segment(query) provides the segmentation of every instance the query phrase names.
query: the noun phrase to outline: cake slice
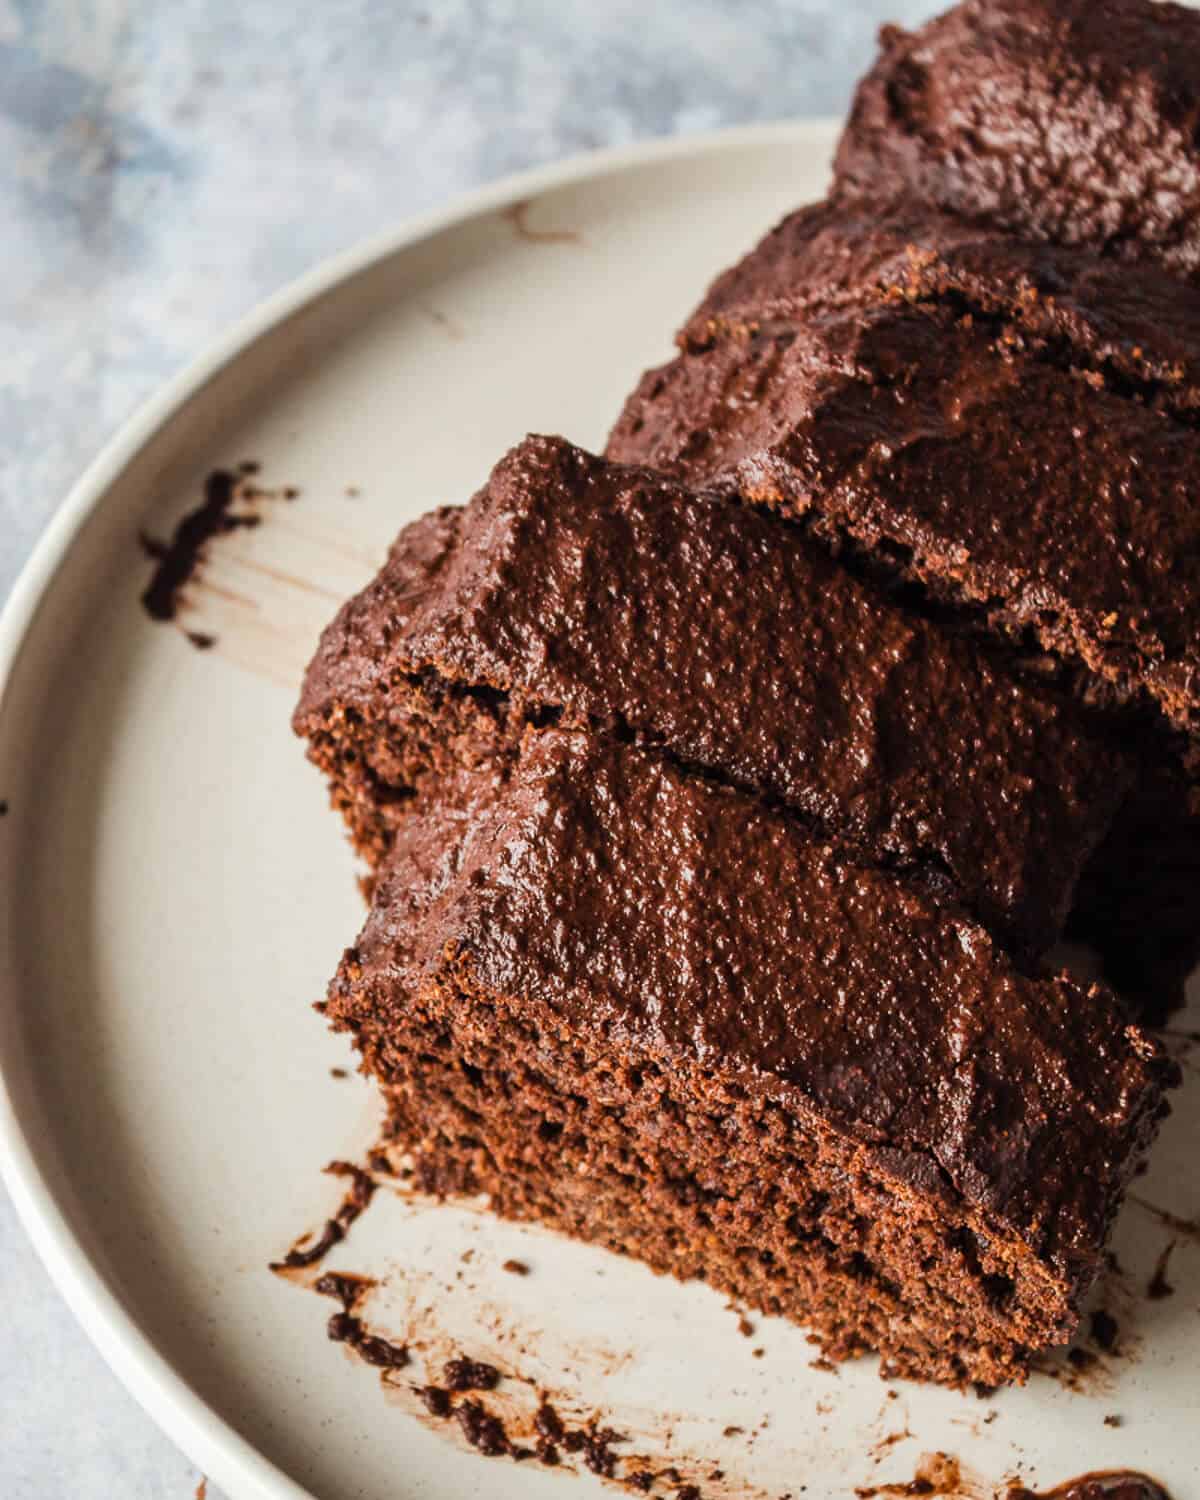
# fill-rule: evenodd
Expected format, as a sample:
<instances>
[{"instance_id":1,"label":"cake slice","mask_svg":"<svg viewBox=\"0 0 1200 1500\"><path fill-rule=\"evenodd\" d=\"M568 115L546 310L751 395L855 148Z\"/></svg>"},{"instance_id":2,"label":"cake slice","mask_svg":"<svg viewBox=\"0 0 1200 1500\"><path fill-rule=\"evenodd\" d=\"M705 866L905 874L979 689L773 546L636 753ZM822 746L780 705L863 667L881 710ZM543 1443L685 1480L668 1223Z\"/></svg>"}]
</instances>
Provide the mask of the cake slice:
<instances>
[{"instance_id":1,"label":"cake slice","mask_svg":"<svg viewBox=\"0 0 1200 1500\"><path fill-rule=\"evenodd\" d=\"M1200 409L1200 288L1183 283L1156 264L1128 265L1100 259L1089 251L1019 239L903 198L887 206L834 200L807 205L787 216L740 261L719 276L677 337L681 349L702 350L725 338L792 331L820 313L887 300L939 304L960 315L999 326L1009 338L1030 337L1059 352L1064 363L1127 381L1155 404L1186 413Z\"/></svg>"},{"instance_id":2,"label":"cake slice","mask_svg":"<svg viewBox=\"0 0 1200 1500\"><path fill-rule=\"evenodd\" d=\"M325 1003L331 1022L353 1033L366 1069L384 1087L395 1148L412 1152L420 1182L442 1193L487 1191L497 1212L541 1221L810 1326L831 1358L879 1350L883 1373L955 1383L1021 1380L1032 1354L1071 1336L1124 1189L1162 1118L1178 1070L1151 1038L1119 1020L1111 994L1062 975L1023 976L967 916L889 873L863 868L760 802L692 777L630 746L576 732L534 731L508 777L480 776L474 795L428 799L400 826L362 935L345 956Z\"/></svg>"},{"instance_id":3,"label":"cake slice","mask_svg":"<svg viewBox=\"0 0 1200 1500\"><path fill-rule=\"evenodd\" d=\"M1075 908L1074 930L1100 948L1106 972L1146 1017L1158 1020L1183 1001L1183 980L1200 954L1200 878L1178 878L1200 870L1200 823L1195 786L1200 755L1200 455L1186 363L1173 381L1137 380L1088 349L1086 338L1037 337L1014 316L987 316L944 297L885 295L695 349L645 376L627 403L606 448L612 459L656 465L687 483L719 488L782 511L829 546L908 586L982 637L1007 640L1015 658L1072 693L1144 762L1141 789L1122 817L1123 831L1099 850Z\"/></svg>"},{"instance_id":4,"label":"cake slice","mask_svg":"<svg viewBox=\"0 0 1200 1500\"><path fill-rule=\"evenodd\" d=\"M437 512L404 529L381 574L333 621L310 667L295 719L364 852L377 861L416 794L457 769L514 757L526 724L557 723L643 744L683 766L781 804L812 828L846 843L859 859L907 871L930 887L948 890L1016 950L1038 954L1061 935L1076 882L1130 784L1130 764L1083 727L1076 707L992 667L979 652L850 575L793 528L724 496L693 493L653 472L606 463L559 439L537 437L512 450L466 509Z\"/></svg>"},{"instance_id":5,"label":"cake slice","mask_svg":"<svg viewBox=\"0 0 1200 1500\"><path fill-rule=\"evenodd\" d=\"M832 545L858 551L935 598L1050 655L1097 700L1151 711L1188 738L1200 732L1200 444L1190 415L1156 404L1154 389L1139 389L1004 320L993 323L939 303L884 302L817 315L790 330L724 341L646 374L618 420L606 451L612 459L656 465L686 483L724 488L798 519Z\"/></svg>"},{"instance_id":6,"label":"cake slice","mask_svg":"<svg viewBox=\"0 0 1200 1500\"><path fill-rule=\"evenodd\" d=\"M1195 277L1200 267L1200 152L1196 143L1200 113L1200 15L1179 5L1141 0L967 0L912 34L892 25L881 30L879 60L859 85L835 161L835 193L869 202L902 195L1037 238L1083 246L1120 260L1154 259L1180 275Z\"/></svg>"},{"instance_id":7,"label":"cake slice","mask_svg":"<svg viewBox=\"0 0 1200 1500\"><path fill-rule=\"evenodd\" d=\"M1136 647L1102 624L1119 626L1130 581L1144 584L1143 601L1171 597L1188 564L1146 484L1150 504L1133 533L1121 508L1092 515L1096 465L1071 473L1074 421L1066 420L1065 458L1052 461L1033 448L1025 476L1029 499L1044 507L1043 526L1068 547L1078 533L1119 586L1094 613L1102 634L1077 652L1058 630L1055 592L1063 571L1020 513L1010 513L1006 468L1021 460L1022 424L1042 421L1034 400L1022 413L1021 364L1048 366L1044 381L1074 380L1083 406L1089 381L1105 397L1080 435L1087 446L1117 399L1129 401L1145 439L1135 465L1154 475L1157 411L1189 432L1195 425L1200 388L1200 292L1158 267L1100 260L1087 251L1019 240L910 201L886 207L833 201L808 206L789 216L738 264L718 277L678 339L694 357L648 375L628 404L607 450L614 456L668 464L709 483L724 460L707 463L703 452L725 380L734 404L757 391L761 367L808 333L818 352L827 329L828 395L841 374L860 398L865 477L885 488L894 477L885 460L893 446L971 448L964 416L987 427L995 409L998 444L1009 449L990 493L969 469L953 467L935 532L919 509L849 535L832 515L815 518L828 540L866 550L877 568L958 605L960 618L986 635L1001 634L1041 673L1051 667L1144 762L1139 788L1086 871L1071 924L1074 934L1102 949L1107 974L1148 1019L1159 1021L1183 1000L1183 982L1200 956L1200 823L1192 784L1197 759L1189 709L1173 718L1137 679ZM943 327L984 353L969 402L942 371L943 386L894 378L905 367L904 330L919 313L935 318L934 340ZM1028 541L1027 554L983 557L994 566L959 584L954 555L977 554L982 545ZM1177 471L1165 502L1188 522L1187 479ZM903 409L912 387L924 402L906 439ZM785 390L770 387L768 420L787 416ZM997 383L986 373L988 341L1009 376ZM854 343L856 318L876 351L861 360ZM895 386L892 418L874 424L887 385ZM1166 656L1165 640L1145 642L1153 673ZM1000 598L997 564L1013 573L1015 590ZM856 395L831 396L842 420ZM932 463L913 488L942 482ZM819 436L823 417L819 400L810 415ZM1186 451L1187 439L1178 433L1165 444ZM979 480L993 467L980 452ZM851 457L845 483L859 482ZM1054 482L1041 484L1039 463Z\"/></svg>"}]
</instances>

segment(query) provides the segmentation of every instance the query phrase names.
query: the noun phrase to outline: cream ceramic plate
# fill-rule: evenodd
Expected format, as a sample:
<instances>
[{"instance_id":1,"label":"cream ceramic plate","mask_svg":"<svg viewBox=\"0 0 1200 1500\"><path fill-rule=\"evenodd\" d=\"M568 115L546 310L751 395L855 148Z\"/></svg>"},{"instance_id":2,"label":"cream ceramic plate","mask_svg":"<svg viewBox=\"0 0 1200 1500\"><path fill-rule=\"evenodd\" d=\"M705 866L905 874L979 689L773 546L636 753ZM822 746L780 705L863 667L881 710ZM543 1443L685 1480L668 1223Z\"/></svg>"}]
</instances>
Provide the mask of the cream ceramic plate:
<instances>
[{"instance_id":1,"label":"cream ceramic plate","mask_svg":"<svg viewBox=\"0 0 1200 1500\"><path fill-rule=\"evenodd\" d=\"M759 129L586 160L513 181L321 271L267 307L148 409L88 473L43 541L0 626L4 695L0 729L0 879L3 891L0 1136L7 1182L48 1265L97 1344L138 1397L206 1472L234 1495L380 1500L567 1492L561 1474L477 1456L415 1414L407 1371L392 1391L323 1336L329 1303L268 1273L265 1264L335 1205L340 1186L318 1170L331 1156L362 1158L375 1121L368 1087L330 1074L351 1059L309 1009L361 917L349 852L287 722L302 665L334 603L369 577L396 529L431 504L468 497L503 450L531 428L598 445L636 373L669 353L670 334L708 279L787 208L822 190L833 130L823 125ZM1200 1242L1137 1203L1127 1206L1116 1235L1121 1266L1099 1295L1120 1326L1121 1347L1067 1384L1046 1374L992 1400L880 1383L872 1364L823 1371L800 1330L754 1318L752 1337L708 1289L659 1281L638 1266L468 1211L432 1208L382 1193L327 1265L383 1274L369 1319L433 1364L459 1347L548 1387L564 1413L602 1415L659 1469L672 1462L706 1494L832 1496L914 1475L923 1452L954 1455L969 1493L982 1494L1017 1470L1045 1485L1087 1468L1149 1466L1184 1500L1200 1498ZM196 502L207 470L258 459L263 487L303 492L254 502L262 524L219 539L179 626L151 624L137 602L149 570L136 533L163 533ZM1194 1070L1137 1197L1185 1221L1199 1212L1200 1081ZM510 1379L495 1399L517 1429L534 1386ZM1144 1294L1156 1259L1173 1238L1169 1299ZM217 637L212 650L194 650L183 629ZM526 1278L499 1269L510 1256L529 1264Z\"/></svg>"}]
</instances>

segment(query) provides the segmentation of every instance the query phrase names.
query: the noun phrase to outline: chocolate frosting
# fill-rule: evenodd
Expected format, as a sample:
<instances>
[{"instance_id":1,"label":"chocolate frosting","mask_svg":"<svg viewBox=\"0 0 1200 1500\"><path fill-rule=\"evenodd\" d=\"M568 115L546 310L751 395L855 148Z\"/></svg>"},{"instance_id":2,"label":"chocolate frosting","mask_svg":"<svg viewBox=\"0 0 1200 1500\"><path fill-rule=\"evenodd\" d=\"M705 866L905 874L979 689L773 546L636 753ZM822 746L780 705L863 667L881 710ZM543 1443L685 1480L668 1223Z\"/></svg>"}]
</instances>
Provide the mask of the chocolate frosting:
<instances>
[{"instance_id":1,"label":"chocolate frosting","mask_svg":"<svg viewBox=\"0 0 1200 1500\"><path fill-rule=\"evenodd\" d=\"M1200 407L1200 292L1155 264L1131 265L1098 259L1089 251L1018 239L907 199L885 206L828 200L792 212L738 263L718 277L679 335L681 348L702 349L724 337L791 330L817 312L849 306L867 306L884 298L940 303L959 313L1012 323L1016 331L1058 345L1066 364L1098 369L1147 385L1146 395L1179 411Z\"/></svg>"},{"instance_id":2,"label":"chocolate frosting","mask_svg":"<svg viewBox=\"0 0 1200 1500\"><path fill-rule=\"evenodd\" d=\"M654 473L607 464L557 438L530 438L507 456L464 512L442 512L405 529L379 577L345 608L326 635L307 677L296 723L303 733L335 706L385 718L396 692L415 674L431 672L457 683L500 690L545 719L632 735L683 762L777 800L879 860L944 876L977 916L1025 950L1042 951L1060 934L1080 870L1128 784L1128 767L1081 728L1078 712L993 669L971 645L900 609L839 567L793 528L723 497L688 492Z\"/></svg>"},{"instance_id":3,"label":"chocolate frosting","mask_svg":"<svg viewBox=\"0 0 1200 1500\"><path fill-rule=\"evenodd\" d=\"M610 457L659 465L689 483L726 486L748 499L775 505L865 549L945 597L989 611L1014 633L1027 633L1071 664L1112 685L1123 698L1152 701L1178 729L1200 728L1200 451L1193 426L1097 372L1062 363L1061 353L1007 325L998 329L944 307L888 304L815 316L799 331L728 341L646 374L609 439Z\"/></svg>"},{"instance_id":4,"label":"chocolate frosting","mask_svg":"<svg viewBox=\"0 0 1200 1500\"><path fill-rule=\"evenodd\" d=\"M544 1006L571 1032L599 1033L619 1047L698 1065L860 1142L879 1171L983 1211L1074 1284L1091 1278L1119 1195L1164 1110L1163 1090L1178 1080L1178 1069L1146 1033L1119 1022L1112 994L1064 975L1021 976L980 928L887 873L851 865L834 849L742 794L694 780L633 748L552 729L528 735L521 763L502 791L485 786L477 816L452 823L433 805L406 822L357 947L349 951L330 990L329 1012L340 1025L390 1024L424 983L464 980L495 996L498 1007Z\"/></svg>"},{"instance_id":5,"label":"chocolate frosting","mask_svg":"<svg viewBox=\"0 0 1200 1500\"><path fill-rule=\"evenodd\" d=\"M835 162L835 192L869 202L901 194L1037 238L1085 247L1120 260L1155 259L1179 274L1194 277L1200 267L1200 15L1179 5L1141 0L967 0L912 34L890 25L880 32L880 59L860 83Z\"/></svg>"}]
</instances>

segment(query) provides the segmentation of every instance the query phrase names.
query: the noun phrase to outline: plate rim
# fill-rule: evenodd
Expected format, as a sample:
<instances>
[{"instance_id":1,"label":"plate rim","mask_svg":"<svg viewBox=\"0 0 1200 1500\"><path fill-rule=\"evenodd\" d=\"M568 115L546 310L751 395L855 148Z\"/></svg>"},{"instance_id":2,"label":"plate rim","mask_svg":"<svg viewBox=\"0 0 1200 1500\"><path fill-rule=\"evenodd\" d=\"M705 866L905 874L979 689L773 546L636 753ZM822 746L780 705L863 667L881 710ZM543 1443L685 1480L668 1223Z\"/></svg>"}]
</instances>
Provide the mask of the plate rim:
<instances>
[{"instance_id":1,"label":"plate rim","mask_svg":"<svg viewBox=\"0 0 1200 1500\"><path fill-rule=\"evenodd\" d=\"M12 674L43 602L90 517L101 508L125 471L152 440L203 389L294 314L368 270L470 220L544 193L651 165L702 157L729 150L785 145L829 147L840 122L830 115L739 125L693 135L664 137L577 154L524 170L450 197L441 206L404 220L316 263L236 320L147 400L121 425L67 493L36 542L0 613L0 713L5 706ZM318 1500L239 1432L191 1387L125 1308L75 1234L52 1183L39 1166L9 1083L9 1065L0 1053L0 1178L14 1205L20 1223L55 1286L99 1354L146 1413L203 1474L231 1495L274 1500Z\"/></svg>"}]
</instances>

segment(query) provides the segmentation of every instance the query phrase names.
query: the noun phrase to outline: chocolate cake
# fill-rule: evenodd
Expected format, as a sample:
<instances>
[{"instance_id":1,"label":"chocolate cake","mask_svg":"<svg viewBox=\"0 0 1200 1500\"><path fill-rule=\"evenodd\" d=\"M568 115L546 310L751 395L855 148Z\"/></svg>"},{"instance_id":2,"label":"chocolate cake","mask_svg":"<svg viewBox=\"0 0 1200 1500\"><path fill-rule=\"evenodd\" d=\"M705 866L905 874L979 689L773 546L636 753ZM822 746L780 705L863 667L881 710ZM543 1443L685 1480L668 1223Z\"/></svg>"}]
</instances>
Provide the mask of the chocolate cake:
<instances>
[{"instance_id":1,"label":"chocolate cake","mask_svg":"<svg viewBox=\"0 0 1200 1500\"><path fill-rule=\"evenodd\" d=\"M907 200L881 205L825 200L788 214L753 250L716 280L677 338L682 349L703 350L724 338L788 332L819 313L886 300L936 304L999 328L1007 337L1032 337L1068 367L1103 372L1149 402L1186 415L1200 409L1200 289L1182 283L1156 264L1131 265L1102 260L1087 251L1019 239Z\"/></svg>"},{"instance_id":2,"label":"chocolate cake","mask_svg":"<svg viewBox=\"0 0 1200 1500\"><path fill-rule=\"evenodd\" d=\"M713 287L680 336L683 356L643 379L614 430L607 452L615 458L660 465L693 483L730 486L747 498L782 506L837 549L864 553L882 573L908 582L985 634L1001 633L1040 672L1051 669L1145 758L1144 788L1094 861L1076 915L1075 932L1102 947L1108 974L1154 1020L1182 1001L1182 982L1200 955L1200 828L1194 790L1168 768L1172 759L1196 768L1197 639L1196 398L1200 353L1200 294L1153 266L1118 266L1078 251L1020 241L913 204L875 210L827 202L794 213Z\"/></svg>"},{"instance_id":3,"label":"chocolate cake","mask_svg":"<svg viewBox=\"0 0 1200 1500\"><path fill-rule=\"evenodd\" d=\"M370 914L322 1005L383 1089L390 1153L410 1158L420 1186L441 1195L487 1193L498 1213L542 1222L807 1325L832 1359L876 1350L884 1373L956 1384L1021 1381L1034 1355L1072 1336L1126 1186L1153 1138L1180 1070L1107 987L1052 971L1039 956L1064 930L1100 947L1108 976L1154 1020L1178 1000L1200 940L1200 16L1143 0L970 0L913 35L885 27L881 60L860 86L829 201L797 210L715 283L678 337L679 357L642 378L600 459L551 437L520 443L467 506L438 509L402 531L381 571L324 632L294 718L370 866Z\"/></svg>"},{"instance_id":4,"label":"chocolate cake","mask_svg":"<svg viewBox=\"0 0 1200 1500\"><path fill-rule=\"evenodd\" d=\"M967 0L912 34L892 25L881 30L881 57L861 82L836 156L835 193L872 202L899 194L1025 235L1086 248L1118 260L1154 259L1184 277L1200 272L1200 15L1182 6L1150 0Z\"/></svg>"},{"instance_id":5,"label":"chocolate cake","mask_svg":"<svg viewBox=\"0 0 1200 1500\"><path fill-rule=\"evenodd\" d=\"M610 458L658 466L687 483L728 489L799 519L829 543L871 554L891 572L920 584L929 596L964 608L1085 677L1094 698L1156 710L1174 730L1200 733L1200 516L1192 498L1200 485L1200 446L1193 423L1158 407L1100 368L1066 362L1060 351L1003 320L998 326L947 306L887 302L817 315L789 331L728 340L648 373L630 399L607 445Z\"/></svg>"},{"instance_id":6,"label":"chocolate cake","mask_svg":"<svg viewBox=\"0 0 1200 1500\"><path fill-rule=\"evenodd\" d=\"M420 1181L442 1192L489 1192L493 1207L638 1256L660 1271L704 1279L747 1304L804 1321L834 1358L877 1349L885 1372L953 1383L1021 1380L1032 1353L1070 1337L1124 1187L1155 1131L1178 1070L1149 1036L1117 1019L1112 996L1063 975L1024 976L961 910L890 873L863 868L760 801L698 779L611 737L532 729L509 776L483 771L449 803L431 795L399 828L364 930L329 989L327 1016L355 1036L367 1069L384 1085L396 1146L413 1152Z\"/></svg>"},{"instance_id":7,"label":"chocolate cake","mask_svg":"<svg viewBox=\"0 0 1200 1500\"><path fill-rule=\"evenodd\" d=\"M405 528L378 578L345 607L321 640L295 718L364 852L378 860L412 798L450 770L514 756L526 724L558 723L648 745L683 766L782 804L811 827L852 847L856 858L910 872L936 889L950 890L1017 951L1038 954L1061 935L1077 880L1130 783L1130 765L1083 728L1076 708L991 666L980 652L851 576L795 529L724 496L693 493L651 471L608 464L559 439L538 437L512 450L466 509L440 511Z\"/></svg>"}]
</instances>

